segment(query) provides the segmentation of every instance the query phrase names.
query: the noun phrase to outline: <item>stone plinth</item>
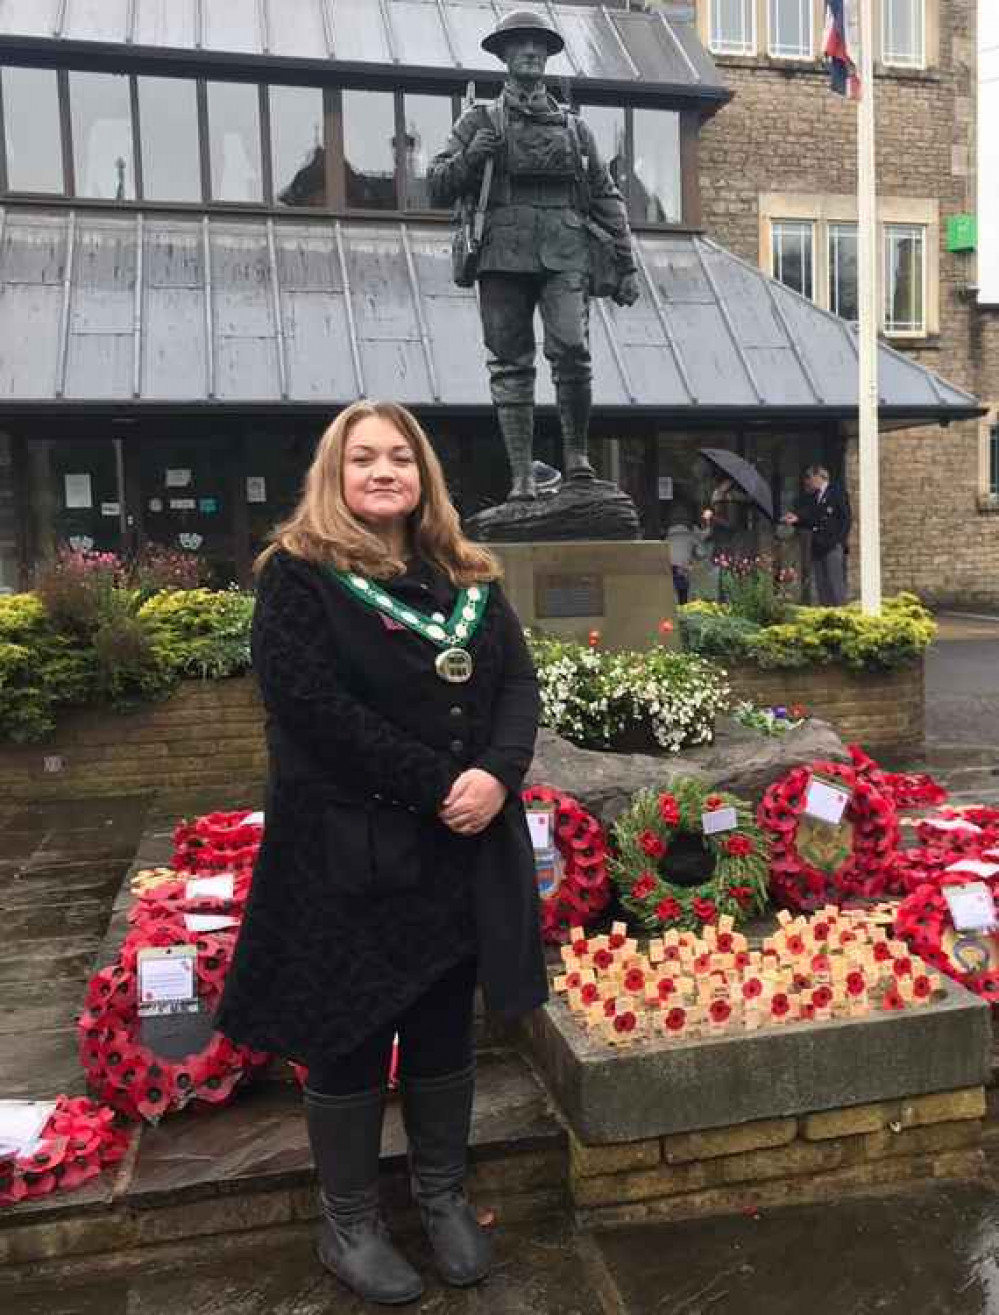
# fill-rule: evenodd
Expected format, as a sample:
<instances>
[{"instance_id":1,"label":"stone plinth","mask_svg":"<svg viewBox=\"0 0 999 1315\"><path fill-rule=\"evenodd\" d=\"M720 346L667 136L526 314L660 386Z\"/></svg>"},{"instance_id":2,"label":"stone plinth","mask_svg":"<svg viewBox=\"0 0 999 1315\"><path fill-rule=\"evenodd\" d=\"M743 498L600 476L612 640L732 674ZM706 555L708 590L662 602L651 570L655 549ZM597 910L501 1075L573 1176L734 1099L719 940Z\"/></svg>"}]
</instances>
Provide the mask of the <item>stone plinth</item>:
<instances>
[{"instance_id":1,"label":"stone plinth","mask_svg":"<svg viewBox=\"0 0 999 1315\"><path fill-rule=\"evenodd\" d=\"M523 625L584 643L592 630L599 630L602 649L645 649L664 642L658 626L665 619L673 624L672 633L664 641L677 648L679 641L669 550L666 544L656 541L616 542L580 541L572 542L490 543L489 548L500 558L505 572L504 587Z\"/></svg>"},{"instance_id":2,"label":"stone plinth","mask_svg":"<svg viewBox=\"0 0 999 1315\"><path fill-rule=\"evenodd\" d=\"M621 1143L805 1115L983 1085L990 1078L991 1014L985 1002L946 979L941 998L926 1007L895 1012L875 1012L863 1018L784 1026L684 1042L648 1042L630 1049L612 1049L590 1038L576 1022L563 1000L557 998L533 1015L527 1027L536 1063L577 1137L589 1144Z\"/></svg>"}]
</instances>

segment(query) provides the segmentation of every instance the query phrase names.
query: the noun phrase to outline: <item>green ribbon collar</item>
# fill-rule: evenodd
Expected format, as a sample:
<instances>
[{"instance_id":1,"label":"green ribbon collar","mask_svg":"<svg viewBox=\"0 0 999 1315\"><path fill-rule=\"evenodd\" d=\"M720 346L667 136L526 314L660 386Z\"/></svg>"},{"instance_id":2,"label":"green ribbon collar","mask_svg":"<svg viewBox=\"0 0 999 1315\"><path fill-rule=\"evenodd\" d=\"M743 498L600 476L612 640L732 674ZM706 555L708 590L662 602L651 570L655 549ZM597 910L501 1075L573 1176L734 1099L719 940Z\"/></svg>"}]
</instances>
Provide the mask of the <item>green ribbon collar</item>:
<instances>
[{"instance_id":1,"label":"green ribbon collar","mask_svg":"<svg viewBox=\"0 0 999 1315\"><path fill-rule=\"evenodd\" d=\"M378 583L360 575L330 568L333 575L350 593L366 606L405 626L442 649L464 646L473 635L481 622L489 596L489 585L485 583L464 588L459 592L451 617L446 619L441 612L428 617L389 595Z\"/></svg>"}]
</instances>

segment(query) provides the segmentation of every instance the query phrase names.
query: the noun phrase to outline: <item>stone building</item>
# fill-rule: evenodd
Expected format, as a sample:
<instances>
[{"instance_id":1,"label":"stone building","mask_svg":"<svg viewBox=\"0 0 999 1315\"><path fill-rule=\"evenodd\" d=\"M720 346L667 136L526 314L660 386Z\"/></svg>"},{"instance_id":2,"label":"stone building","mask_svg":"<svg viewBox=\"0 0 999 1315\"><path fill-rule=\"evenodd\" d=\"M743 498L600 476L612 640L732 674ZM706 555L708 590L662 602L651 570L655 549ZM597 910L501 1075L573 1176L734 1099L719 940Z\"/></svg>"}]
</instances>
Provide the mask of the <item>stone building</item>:
<instances>
[{"instance_id":1,"label":"stone building","mask_svg":"<svg viewBox=\"0 0 999 1315\"><path fill-rule=\"evenodd\" d=\"M430 209L425 168L468 94L496 95L502 71L480 41L515 0L10 0L0 1L0 588L17 588L60 545L130 552L152 542L179 546L208 558L218 579L244 579L269 527L293 505L315 441L330 417L359 395L389 396L415 407L432 433L460 508L470 513L505 489L504 458L491 411L474 294L450 281L450 215ZM759 268L762 223L803 217L773 206L775 192L849 197L851 110L826 91L817 63L709 53L711 16L808 10L809 0L713 0L701 14L676 1L664 6L530 1L562 31L566 50L549 64L550 89L581 107L626 197L636 236L643 298L627 311L601 301L591 313L595 372L594 457L637 498L647 535L658 535L677 508L694 515L711 491L697 450L723 446L751 458L767 476L778 510L794 497L803 465L819 459L840 467L856 414L856 343L848 323L789 288L794 233L788 228L777 280ZM889 516L889 584L938 585L944 570L966 597L974 580L955 542L941 542L942 563L910 568L898 534L925 521L927 501L962 507L977 378L953 343L979 321L958 294L971 272L954 256L926 286L925 332L882 349L882 418L888 455L947 474ZM941 0L939 54L928 46L930 67L881 79L898 100L896 160L904 147L916 183L893 182L902 254L913 252L917 229L931 271L943 220L967 206L948 125L960 95L948 0ZM540 454L554 457L555 423L552 388L541 370ZM970 563L986 520L971 498L961 527Z\"/></svg>"},{"instance_id":2,"label":"stone building","mask_svg":"<svg viewBox=\"0 0 999 1315\"><path fill-rule=\"evenodd\" d=\"M883 433L881 466L884 589L911 589L940 602L993 607L999 602L999 434L995 410L999 388L999 281L980 293L974 234L964 217L976 213L976 0L875 0L878 179L881 225L883 334L893 348L978 396L991 409L987 417L938 428ZM722 244L823 306L851 319L856 311L856 105L830 94L820 58L823 4L816 0L697 0L697 26L734 98L701 133L700 177L704 227ZM999 156L983 188L999 189ZM855 484L856 444L849 444L847 466ZM983 16L995 8L993 0L981 0Z\"/></svg>"}]
</instances>

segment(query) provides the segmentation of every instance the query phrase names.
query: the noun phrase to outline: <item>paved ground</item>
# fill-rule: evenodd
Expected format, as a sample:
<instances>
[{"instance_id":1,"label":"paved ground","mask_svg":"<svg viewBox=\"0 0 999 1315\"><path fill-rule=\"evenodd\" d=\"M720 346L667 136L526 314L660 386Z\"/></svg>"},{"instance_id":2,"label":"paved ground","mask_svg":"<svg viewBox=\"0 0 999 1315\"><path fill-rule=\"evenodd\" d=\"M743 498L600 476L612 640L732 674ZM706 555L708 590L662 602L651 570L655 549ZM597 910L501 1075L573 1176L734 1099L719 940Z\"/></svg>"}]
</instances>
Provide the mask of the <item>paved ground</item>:
<instances>
[{"instance_id":1,"label":"paved ground","mask_svg":"<svg viewBox=\"0 0 999 1315\"><path fill-rule=\"evenodd\" d=\"M991 620L946 615L940 618L940 638L928 656L926 669L928 749L931 755L943 745L962 745L969 749L980 749L985 757L991 750L999 765L999 618Z\"/></svg>"}]
</instances>

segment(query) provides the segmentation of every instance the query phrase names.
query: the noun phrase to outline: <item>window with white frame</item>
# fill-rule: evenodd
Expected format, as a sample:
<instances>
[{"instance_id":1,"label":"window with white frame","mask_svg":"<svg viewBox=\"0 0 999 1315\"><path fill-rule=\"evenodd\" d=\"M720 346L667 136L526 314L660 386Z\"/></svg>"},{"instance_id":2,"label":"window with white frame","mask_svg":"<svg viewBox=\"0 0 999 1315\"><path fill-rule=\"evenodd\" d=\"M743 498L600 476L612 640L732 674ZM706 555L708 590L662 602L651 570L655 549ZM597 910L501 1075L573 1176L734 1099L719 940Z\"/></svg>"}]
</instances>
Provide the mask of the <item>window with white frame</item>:
<instances>
[{"instance_id":1,"label":"window with white frame","mask_svg":"<svg viewBox=\"0 0 999 1315\"><path fill-rule=\"evenodd\" d=\"M918 225L889 225L884 226L884 329L888 335L911 336L923 335L926 331L925 294L925 229Z\"/></svg>"},{"instance_id":2,"label":"window with white frame","mask_svg":"<svg viewBox=\"0 0 999 1315\"><path fill-rule=\"evenodd\" d=\"M811 59L813 55L813 0L768 0L768 47L770 56L787 59Z\"/></svg>"},{"instance_id":3,"label":"window with white frame","mask_svg":"<svg viewBox=\"0 0 999 1315\"><path fill-rule=\"evenodd\" d=\"M814 224L808 221L792 220L773 220L771 227L771 266L774 277L784 285L810 299L814 298L815 281L814 276Z\"/></svg>"},{"instance_id":4,"label":"window with white frame","mask_svg":"<svg viewBox=\"0 0 999 1315\"><path fill-rule=\"evenodd\" d=\"M756 0L709 0L710 5L709 24L709 46L713 52L722 54L751 55L756 54Z\"/></svg>"},{"instance_id":5,"label":"window with white frame","mask_svg":"<svg viewBox=\"0 0 999 1315\"><path fill-rule=\"evenodd\" d=\"M991 499L999 501L999 422L995 422L990 426L988 440L988 492Z\"/></svg>"},{"instance_id":6,"label":"window with white frame","mask_svg":"<svg viewBox=\"0 0 999 1315\"><path fill-rule=\"evenodd\" d=\"M834 222L828 224L828 308L845 320L855 323L859 318L858 275L858 237L856 224L845 222Z\"/></svg>"},{"instance_id":7,"label":"window with white frame","mask_svg":"<svg viewBox=\"0 0 999 1315\"><path fill-rule=\"evenodd\" d=\"M926 0L882 0L882 62L887 65L914 68L925 67L926 51Z\"/></svg>"}]
</instances>

